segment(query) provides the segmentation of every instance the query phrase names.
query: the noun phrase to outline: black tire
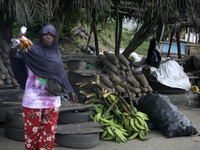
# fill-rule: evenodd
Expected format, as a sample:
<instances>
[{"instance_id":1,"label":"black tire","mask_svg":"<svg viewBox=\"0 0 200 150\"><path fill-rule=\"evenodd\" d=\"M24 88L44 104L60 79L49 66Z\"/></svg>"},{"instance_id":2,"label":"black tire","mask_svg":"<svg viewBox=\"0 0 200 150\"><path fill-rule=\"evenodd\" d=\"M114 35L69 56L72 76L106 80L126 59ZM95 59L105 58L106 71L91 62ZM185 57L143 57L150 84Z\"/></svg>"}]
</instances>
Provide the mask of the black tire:
<instances>
[{"instance_id":1,"label":"black tire","mask_svg":"<svg viewBox=\"0 0 200 150\"><path fill-rule=\"evenodd\" d=\"M93 116L93 111L91 110L85 110L83 111L76 112L68 111L61 111L59 112L58 123L64 124L68 124L77 123L87 122L91 121L89 116L90 116L91 113Z\"/></svg>"},{"instance_id":2,"label":"black tire","mask_svg":"<svg viewBox=\"0 0 200 150\"><path fill-rule=\"evenodd\" d=\"M91 45L88 45L88 46L95 54L96 50L95 47Z\"/></svg>"},{"instance_id":3,"label":"black tire","mask_svg":"<svg viewBox=\"0 0 200 150\"><path fill-rule=\"evenodd\" d=\"M7 125L5 125L5 136L10 139L17 140L15 141L20 141L24 142L25 141L24 136L24 129L19 129L10 127Z\"/></svg>"},{"instance_id":4,"label":"black tire","mask_svg":"<svg viewBox=\"0 0 200 150\"><path fill-rule=\"evenodd\" d=\"M5 121L6 119L6 125L8 125L8 126L13 128L22 129L24 128L23 121L23 116L20 114L17 113L22 113L22 110L20 109L12 109L7 111Z\"/></svg>"},{"instance_id":5,"label":"black tire","mask_svg":"<svg viewBox=\"0 0 200 150\"><path fill-rule=\"evenodd\" d=\"M79 134L71 134L67 135L61 134L56 134L55 142L59 145L65 147L69 148L84 149L95 147L98 144L99 140L99 132L95 133Z\"/></svg>"}]
</instances>

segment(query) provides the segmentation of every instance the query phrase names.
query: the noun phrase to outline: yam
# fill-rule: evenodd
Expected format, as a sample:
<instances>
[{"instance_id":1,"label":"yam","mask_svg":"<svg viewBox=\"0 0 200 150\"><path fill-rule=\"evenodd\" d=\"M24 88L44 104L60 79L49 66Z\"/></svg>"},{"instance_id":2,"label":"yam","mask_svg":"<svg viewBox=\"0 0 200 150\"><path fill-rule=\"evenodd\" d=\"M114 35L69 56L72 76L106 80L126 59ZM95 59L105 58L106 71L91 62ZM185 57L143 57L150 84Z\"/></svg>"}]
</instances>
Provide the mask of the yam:
<instances>
[{"instance_id":1,"label":"yam","mask_svg":"<svg viewBox=\"0 0 200 150\"><path fill-rule=\"evenodd\" d=\"M3 58L1 59L4 64L10 64L10 59L7 59Z\"/></svg>"},{"instance_id":2,"label":"yam","mask_svg":"<svg viewBox=\"0 0 200 150\"><path fill-rule=\"evenodd\" d=\"M5 77L7 80L11 78L10 77L9 73L7 73L6 72Z\"/></svg>"},{"instance_id":3,"label":"yam","mask_svg":"<svg viewBox=\"0 0 200 150\"><path fill-rule=\"evenodd\" d=\"M115 83L119 81L121 81L121 79L115 75L111 75L109 79L111 80L109 81L113 81L111 82Z\"/></svg>"},{"instance_id":4,"label":"yam","mask_svg":"<svg viewBox=\"0 0 200 150\"><path fill-rule=\"evenodd\" d=\"M81 27L75 27L70 31L73 32Z\"/></svg>"},{"instance_id":5,"label":"yam","mask_svg":"<svg viewBox=\"0 0 200 150\"><path fill-rule=\"evenodd\" d=\"M117 65L119 63L119 59L117 58L115 54L107 52L108 51L104 51L103 53L112 64Z\"/></svg>"},{"instance_id":6,"label":"yam","mask_svg":"<svg viewBox=\"0 0 200 150\"><path fill-rule=\"evenodd\" d=\"M4 80L5 78L5 73L4 75L1 71L0 74L0 79Z\"/></svg>"},{"instance_id":7,"label":"yam","mask_svg":"<svg viewBox=\"0 0 200 150\"><path fill-rule=\"evenodd\" d=\"M119 62L120 69L125 70L128 68L121 62Z\"/></svg>"},{"instance_id":8,"label":"yam","mask_svg":"<svg viewBox=\"0 0 200 150\"><path fill-rule=\"evenodd\" d=\"M16 79L12 77L10 77L11 82L15 85L19 85Z\"/></svg>"},{"instance_id":9,"label":"yam","mask_svg":"<svg viewBox=\"0 0 200 150\"><path fill-rule=\"evenodd\" d=\"M139 87L140 84L139 83L135 78L133 75L129 75L131 76L127 76L126 80L133 86L135 87Z\"/></svg>"},{"instance_id":10,"label":"yam","mask_svg":"<svg viewBox=\"0 0 200 150\"><path fill-rule=\"evenodd\" d=\"M102 87L103 88L105 89L103 90L107 90L109 92L115 92L115 89L114 88L110 88L106 86L106 85L101 82L100 84Z\"/></svg>"},{"instance_id":11,"label":"yam","mask_svg":"<svg viewBox=\"0 0 200 150\"><path fill-rule=\"evenodd\" d=\"M133 87L131 84L127 83L127 85L130 91L134 93L138 93L142 91L138 88L137 87Z\"/></svg>"},{"instance_id":12,"label":"yam","mask_svg":"<svg viewBox=\"0 0 200 150\"><path fill-rule=\"evenodd\" d=\"M8 45L6 41L2 39L0 39L0 44L2 48L2 51L0 51L8 54Z\"/></svg>"},{"instance_id":13,"label":"yam","mask_svg":"<svg viewBox=\"0 0 200 150\"><path fill-rule=\"evenodd\" d=\"M148 94L146 93L142 93L144 92L140 93L143 95L141 96L146 96Z\"/></svg>"},{"instance_id":14,"label":"yam","mask_svg":"<svg viewBox=\"0 0 200 150\"><path fill-rule=\"evenodd\" d=\"M6 83L10 85L12 83L10 79L6 79Z\"/></svg>"},{"instance_id":15,"label":"yam","mask_svg":"<svg viewBox=\"0 0 200 150\"><path fill-rule=\"evenodd\" d=\"M4 81L0 79L0 85L4 85Z\"/></svg>"},{"instance_id":16,"label":"yam","mask_svg":"<svg viewBox=\"0 0 200 150\"><path fill-rule=\"evenodd\" d=\"M126 72L124 70L120 70L120 75L125 76L126 76Z\"/></svg>"},{"instance_id":17,"label":"yam","mask_svg":"<svg viewBox=\"0 0 200 150\"><path fill-rule=\"evenodd\" d=\"M109 77L105 74L100 74L100 81L105 85L110 88L112 88L111 85L113 84L109 79Z\"/></svg>"},{"instance_id":18,"label":"yam","mask_svg":"<svg viewBox=\"0 0 200 150\"><path fill-rule=\"evenodd\" d=\"M117 64L114 66L118 69L120 69L120 65L118 64Z\"/></svg>"},{"instance_id":19,"label":"yam","mask_svg":"<svg viewBox=\"0 0 200 150\"><path fill-rule=\"evenodd\" d=\"M1 56L6 59L10 58L8 57L10 56L6 53L4 52L1 52Z\"/></svg>"},{"instance_id":20,"label":"yam","mask_svg":"<svg viewBox=\"0 0 200 150\"><path fill-rule=\"evenodd\" d=\"M131 92L132 98L136 98L136 94Z\"/></svg>"},{"instance_id":21,"label":"yam","mask_svg":"<svg viewBox=\"0 0 200 150\"><path fill-rule=\"evenodd\" d=\"M112 71L116 73L117 73L117 69L118 70L115 66L116 65L113 65L106 57L103 61L103 64Z\"/></svg>"},{"instance_id":22,"label":"yam","mask_svg":"<svg viewBox=\"0 0 200 150\"><path fill-rule=\"evenodd\" d=\"M142 96L142 94L141 93L137 93L136 96L137 98L141 98Z\"/></svg>"},{"instance_id":23,"label":"yam","mask_svg":"<svg viewBox=\"0 0 200 150\"><path fill-rule=\"evenodd\" d=\"M150 94L154 91L153 90L149 84L148 86L147 89L148 87L148 92L146 92Z\"/></svg>"},{"instance_id":24,"label":"yam","mask_svg":"<svg viewBox=\"0 0 200 150\"><path fill-rule=\"evenodd\" d=\"M132 71L130 70L128 71L126 71L127 76L131 76L132 75Z\"/></svg>"},{"instance_id":25,"label":"yam","mask_svg":"<svg viewBox=\"0 0 200 150\"><path fill-rule=\"evenodd\" d=\"M139 82L142 87L148 87L149 84L146 78L143 73L139 72L137 73L133 73L134 76L137 81Z\"/></svg>"},{"instance_id":26,"label":"yam","mask_svg":"<svg viewBox=\"0 0 200 150\"><path fill-rule=\"evenodd\" d=\"M9 64L5 64L9 74L13 77L14 77L15 79L14 74L10 65Z\"/></svg>"},{"instance_id":27,"label":"yam","mask_svg":"<svg viewBox=\"0 0 200 150\"><path fill-rule=\"evenodd\" d=\"M102 69L104 72L109 74L110 75L114 75L115 73L108 68L106 67L102 68Z\"/></svg>"},{"instance_id":28,"label":"yam","mask_svg":"<svg viewBox=\"0 0 200 150\"><path fill-rule=\"evenodd\" d=\"M117 70L116 75L120 75L120 70Z\"/></svg>"},{"instance_id":29,"label":"yam","mask_svg":"<svg viewBox=\"0 0 200 150\"><path fill-rule=\"evenodd\" d=\"M139 88L140 88L142 92L147 93L148 91L148 87L142 87L140 84Z\"/></svg>"},{"instance_id":30,"label":"yam","mask_svg":"<svg viewBox=\"0 0 200 150\"><path fill-rule=\"evenodd\" d=\"M129 63L130 63L124 56L123 54L116 54L117 57L121 63L122 63L127 67L129 67Z\"/></svg>"},{"instance_id":31,"label":"yam","mask_svg":"<svg viewBox=\"0 0 200 150\"><path fill-rule=\"evenodd\" d=\"M4 65L1 59L0 60L0 69L2 73L6 74L8 71L8 70Z\"/></svg>"},{"instance_id":32,"label":"yam","mask_svg":"<svg viewBox=\"0 0 200 150\"><path fill-rule=\"evenodd\" d=\"M115 88L115 90L121 92L122 93L126 93L126 89L119 85L116 85Z\"/></svg>"}]
</instances>

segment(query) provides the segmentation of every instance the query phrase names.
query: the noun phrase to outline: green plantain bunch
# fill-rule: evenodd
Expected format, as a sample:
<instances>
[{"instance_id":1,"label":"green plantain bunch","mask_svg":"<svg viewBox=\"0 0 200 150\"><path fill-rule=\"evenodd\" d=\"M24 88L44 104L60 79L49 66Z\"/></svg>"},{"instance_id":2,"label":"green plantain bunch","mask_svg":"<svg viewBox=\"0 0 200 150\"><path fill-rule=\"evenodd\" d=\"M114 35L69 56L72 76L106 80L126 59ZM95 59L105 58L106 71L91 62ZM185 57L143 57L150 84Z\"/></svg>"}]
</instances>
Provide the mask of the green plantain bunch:
<instances>
[{"instance_id":1,"label":"green plantain bunch","mask_svg":"<svg viewBox=\"0 0 200 150\"><path fill-rule=\"evenodd\" d=\"M147 120L149 120L148 115L144 113L137 110L133 105L132 98L128 88L126 85L120 82L117 82L111 86L114 87L119 84L124 87L125 87L129 97L129 102L128 104L121 95L121 92L118 91L114 92L108 92L101 87L99 83L99 77L97 74L96 81L96 82L93 81L77 83L78 84L80 88L84 86L89 85L91 84L96 85L96 93L85 93L85 92L81 90L80 93L84 94L87 98L87 99L84 104L93 104L95 108L93 116L91 114L90 117L91 120L100 124L103 125L103 131L100 137L100 139L105 140L115 140L120 143L121 142L127 142L128 140L132 140L138 136L140 140L144 141L150 138L146 136L148 132L151 132L148 127L146 121Z\"/></svg>"}]
</instances>

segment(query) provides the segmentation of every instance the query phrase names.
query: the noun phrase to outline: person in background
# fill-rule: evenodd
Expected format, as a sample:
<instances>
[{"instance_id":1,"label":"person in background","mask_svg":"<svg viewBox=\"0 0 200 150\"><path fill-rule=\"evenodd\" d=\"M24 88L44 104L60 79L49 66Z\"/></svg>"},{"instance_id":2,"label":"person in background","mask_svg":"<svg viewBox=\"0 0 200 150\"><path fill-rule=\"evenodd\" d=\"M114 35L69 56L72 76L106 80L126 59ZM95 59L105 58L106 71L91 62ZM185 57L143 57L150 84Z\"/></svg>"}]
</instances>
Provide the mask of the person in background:
<instances>
[{"instance_id":1,"label":"person in background","mask_svg":"<svg viewBox=\"0 0 200 150\"><path fill-rule=\"evenodd\" d=\"M50 94L47 90L48 79L54 79L58 81L62 86L63 92L65 94L69 94L70 99L73 103L77 103L77 97L68 79L64 70L60 52L56 38L56 30L51 24L47 24L41 29L39 38L37 42L31 48L28 52L17 52L17 50L10 47L9 49L11 64L15 77L20 85L23 90L24 88L24 94L22 102L24 127L25 147L28 150L50 150L54 149L55 136L59 112L59 108L61 105L61 101L60 96L55 96ZM21 38L23 34L21 32L17 38Z\"/></svg>"}]
</instances>

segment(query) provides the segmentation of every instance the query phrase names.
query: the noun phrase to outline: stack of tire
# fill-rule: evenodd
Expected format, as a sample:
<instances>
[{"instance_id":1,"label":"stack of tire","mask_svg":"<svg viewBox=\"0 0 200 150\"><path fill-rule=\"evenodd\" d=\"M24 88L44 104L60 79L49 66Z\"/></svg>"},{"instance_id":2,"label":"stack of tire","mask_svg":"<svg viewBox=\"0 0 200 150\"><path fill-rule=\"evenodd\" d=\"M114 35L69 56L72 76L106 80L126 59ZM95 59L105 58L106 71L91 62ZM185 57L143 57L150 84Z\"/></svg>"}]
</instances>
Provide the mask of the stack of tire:
<instances>
[{"instance_id":1,"label":"stack of tire","mask_svg":"<svg viewBox=\"0 0 200 150\"><path fill-rule=\"evenodd\" d=\"M6 114L5 123L6 121L5 128L5 136L8 138L18 141L24 141L22 142L26 141L24 139L24 127L23 122L22 109L10 109L12 110L8 110Z\"/></svg>"},{"instance_id":2,"label":"stack of tire","mask_svg":"<svg viewBox=\"0 0 200 150\"><path fill-rule=\"evenodd\" d=\"M91 148L97 145L99 141L99 132L95 132L97 133L77 134L57 134L56 132L56 137L55 141L58 145L69 148L75 148L82 149ZM12 109L7 111L6 115L5 134L6 137L13 140L20 141L24 142L24 127L23 122L22 109ZM59 112L58 125L59 127L59 124L70 124L79 123L90 122L90 115L93 115L93 110L87 109L79 111L78 110L72 111L61 111Z\"/></svg>"},{"instance_id":3,"label":"stack of tire","mask_svg":"<svg viewBox=\"0 0 200 150\"><path fill-rule=\"evenodd\" d=\"M99 132L94 132L96 133L89 133L81 134L77 133L73 134L60 134L56 133L56 136L55 141L58 145L69 148L81 149L85 149L94 147L98 144L99 140ZM72 111L60 111L58 121L58 127L59 125L60 124L72 124L79 123L90 122L90 115L93 115L93 110L87 109L79 111L76 110Z\"/></svg>"}]
</instances>

